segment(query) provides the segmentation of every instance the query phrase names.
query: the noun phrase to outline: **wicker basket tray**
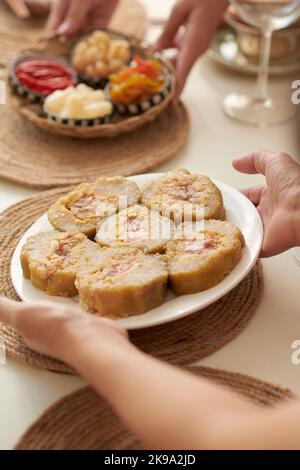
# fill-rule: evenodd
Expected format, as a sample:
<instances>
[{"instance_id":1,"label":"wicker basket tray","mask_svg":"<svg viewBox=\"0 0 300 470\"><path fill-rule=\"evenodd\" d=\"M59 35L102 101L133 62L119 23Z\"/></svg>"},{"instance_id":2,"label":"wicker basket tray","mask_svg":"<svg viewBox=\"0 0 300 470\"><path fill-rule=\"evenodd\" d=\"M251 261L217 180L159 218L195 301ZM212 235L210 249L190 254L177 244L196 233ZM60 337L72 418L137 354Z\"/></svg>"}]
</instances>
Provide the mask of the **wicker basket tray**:
<instances>
[{"instance_id":1,"label":"wicker basket tray","mask_svg":"<svg viewBox=\"0 0 300 470\"><path fill-rule=\"evenodd\" d=\"M115 113L110 123L97 125L90 127L65 124L47 119L43 112L43 107L41 103L32 103L17 93L9 80L7 80L11 104L15 110L21 117L39 128L47 131L53 134L82 139L105 138L111 138L131 132L142 126L154 121L170 104L174 96L176 84L173 66L169 61L163 60L170 77L169 91L166 97L158 104L150 108L141 114L130 116ZM63 44L55 43L46 46L41 40L35 49L25 51L22 53L39 53L52 54L63 57L67 57L70 43ZM144 52L134 39L127 37L134 45L135 51L139 53Z\"/></svg>"}]
</instances>

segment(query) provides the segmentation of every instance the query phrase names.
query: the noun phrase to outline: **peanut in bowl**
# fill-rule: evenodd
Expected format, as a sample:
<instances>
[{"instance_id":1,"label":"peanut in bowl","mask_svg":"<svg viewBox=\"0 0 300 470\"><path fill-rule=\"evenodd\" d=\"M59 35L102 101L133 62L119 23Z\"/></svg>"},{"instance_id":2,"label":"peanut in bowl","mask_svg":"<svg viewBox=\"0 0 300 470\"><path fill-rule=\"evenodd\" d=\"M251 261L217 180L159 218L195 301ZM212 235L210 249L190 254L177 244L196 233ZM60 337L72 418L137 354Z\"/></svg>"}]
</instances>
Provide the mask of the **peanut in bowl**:
<instances>
[{"instance_id":1,"label":"peanut in bowl","mask_svg":"<svg viewBox=\"0 0 300 470\"><path fill-rule=\"evenodd\" d=\"M69 61L72 66L77 72L79 76L79 80L93 87L100 88L104 88L111 74L118 72L125 66L129 64L133 56L133 45L130 38L120 33L111 30L103 29L98 29L91 32L86 33L75 40L70 49L69 56Z\"/></svg>"}]
</instances>

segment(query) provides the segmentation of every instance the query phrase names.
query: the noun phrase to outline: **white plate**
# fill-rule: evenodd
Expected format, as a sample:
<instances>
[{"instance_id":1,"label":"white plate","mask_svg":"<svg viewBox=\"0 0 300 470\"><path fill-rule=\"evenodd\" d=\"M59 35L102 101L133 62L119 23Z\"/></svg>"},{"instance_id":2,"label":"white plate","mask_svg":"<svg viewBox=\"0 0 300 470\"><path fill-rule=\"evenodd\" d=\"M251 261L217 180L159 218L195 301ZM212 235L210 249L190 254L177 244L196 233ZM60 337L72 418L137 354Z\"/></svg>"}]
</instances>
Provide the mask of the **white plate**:
<instances>
[{"instance_id":1,"label":"white plate","mask_svg":"<svg viewBox=\"0 0 300 470\"><path fill-rule=\"evenodd\" d=\"M243 54L239 47L236 37L236 33L233 28L228 25L217 30L209 50L208 51L208 56L212 59L220 64L225 66L230 69L247 74L257 75L258 71L258 61L250 58ZM299 46L295 53L293 53L278 59L274 59L270 60L270 65L269 69L270 75L278 76L295 72L300 69L300 59Z\"/></svg>"},{"instance_id":2,"label":"white plate","mask_svg":"<svg viewBox=\"0 0 300 470\"><path fill-rule=\"evenodd\" d=\"M249 272L254 265L259 255L263 237L263 229L261 220L256 209L247 198L235 189L219 181L213 180L220 189L224 199L227 220L239 227L244 235L246 243L241 260L231 273L217 286L200 293L176 297L169 291L166 300L163 305L144 314L123 319L117 320L127 330L145 328L173 321L198 311L218 300L236 286ZM14 287L20 298L24 301L52 300L54 302L74 305L76 299L56 297L51 297L33 286L30 281L23 277L20 259L21 250L28 237L43 231L53 230L45 214L34 223L21 239L16 248L11 263L11 276ZM158 174L136 175L130 178L141 187L149 180L160 175Z\"/></svg>"}]
</instances>

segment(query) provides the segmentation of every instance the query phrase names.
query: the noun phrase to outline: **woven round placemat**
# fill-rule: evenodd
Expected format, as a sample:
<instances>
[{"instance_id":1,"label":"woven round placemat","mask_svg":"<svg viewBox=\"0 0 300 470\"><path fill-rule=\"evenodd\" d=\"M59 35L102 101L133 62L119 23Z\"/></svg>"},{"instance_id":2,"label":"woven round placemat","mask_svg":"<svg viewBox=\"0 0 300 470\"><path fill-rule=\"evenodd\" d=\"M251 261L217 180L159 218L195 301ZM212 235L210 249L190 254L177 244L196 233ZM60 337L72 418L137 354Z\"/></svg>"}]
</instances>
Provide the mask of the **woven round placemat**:
<instances>
[{"instance_id":1,"label":"woven round placemat","mask_svg":"<svg viewBox=\"0 0 300 470\"><path fill-rule=\"evenodd\" d=\"M249 274L238 286L217 302L195 314L172 323L143 330L137 330L130 333L131 340L144 351L157 357L178 365L186 365L204 357L219 349L239 334L247 324L253 316L262 296L263 288L263 280L262 269L260 261ZM43 214L53 202L71 188L67 187L44 192L14 205L2 213L0 220L0 295L6 296L12 299L19 300L11 282L10 271L11 259L15 248L19 240L26 230ZM10 328L0 322L0 340L4 341L8 355L30 365L58 372L73 373L69 367L51 358L36 353L27 348L22 339Z\"/></svg>"},{"instance_id":2,"label":"woven round placemat","mask_svg":"<svg viewBox=\"0 0 300 470\"><path fill-rule=\"evenodd\" d=\"M83 141L66 137L52 135L26 122L15 113L9 105L0 107L0 177L30 187L44 189L94 180L99 175L113 175L118 174L126 176L147 172L164 163L178 152L186 142L190 129L188 113L184 105L171 106L162 113L155 121L129 134L125 134L113 139L99 139Z\"/></svg>"},{"instance_id":3,"label":"woven round placemat","mask_svg":"<svg viewBox=\"0 0 300 470\"><path fill-rule=\"evenodd\" d=\"M29 428L20 439L15 448L17 450L108 450L127 450L142 449L143 445L126 428L109 406L102 400L92 388L88 386L70 394L58 401L44 412ZM296 398L289 390L258 380L246 375L203 367L191 367L187 369L198 376L203 377L226 387L240 394L254 403L263 407L272 407L282 402Z\"/></svg>"},{"instance_id":4,"label":"woven round placemat","mask_svg":"<svg viewBox=\"0 0 300 470\"><path fill-rule=\"evenodd\" d=\"M0 4L0 65L5 65L13 59L15 55L19 53L23 50L32 47L36 40L43 35L45 26L45 19L35 17L25 20L21 20L15 16L3 1ZM147 30L148 24L148 20L146 10L139 0L120 0L120 3L115 12L110 23L109 27L135 37L138 39L143 39Z\"/></svg>"}]
</instances>

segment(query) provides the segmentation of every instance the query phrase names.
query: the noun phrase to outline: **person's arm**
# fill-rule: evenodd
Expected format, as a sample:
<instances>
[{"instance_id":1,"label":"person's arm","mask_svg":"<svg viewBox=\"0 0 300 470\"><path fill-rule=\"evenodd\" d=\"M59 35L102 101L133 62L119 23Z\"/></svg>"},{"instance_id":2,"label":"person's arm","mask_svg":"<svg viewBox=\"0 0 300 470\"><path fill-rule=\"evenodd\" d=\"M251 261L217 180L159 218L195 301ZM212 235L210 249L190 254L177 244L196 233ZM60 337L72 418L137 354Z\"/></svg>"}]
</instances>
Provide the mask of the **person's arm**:
<instances>
[{"instance_id":1,"label":"person's arm","mask_svg":"<svg viewBox=\"0 0 300 470\"><path fill-rule=\"evenodd\" d=\"M164 49L177 48L177 54L174 61L176 69L177 85L176 99L180 96L191 69L196 61L209 47L215 31L221 22L225 10L228 4L228 0L178 0L175 5L161 35L152 49L160 51Z\"/></svg>"},{"instance_id":2,"label":"person's arm","mask_svg":"<svg viewBox=\"0 0 300 470\"><path fill-rule=\"evenodd\" d=\"M300 448L300 401L273 410L261 409L222 387L163 363L142 353L129 342L126 333L114 322L86 314L74 307L60 307L55 304L23 304L0 299L0 320L12 326L22 335L29 346L39 352L48 354L70 364L108 401L128 427L150 448L171 449L275 449Z\"/></svg>"}]
</instances>

